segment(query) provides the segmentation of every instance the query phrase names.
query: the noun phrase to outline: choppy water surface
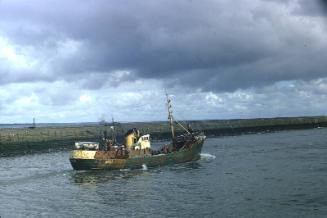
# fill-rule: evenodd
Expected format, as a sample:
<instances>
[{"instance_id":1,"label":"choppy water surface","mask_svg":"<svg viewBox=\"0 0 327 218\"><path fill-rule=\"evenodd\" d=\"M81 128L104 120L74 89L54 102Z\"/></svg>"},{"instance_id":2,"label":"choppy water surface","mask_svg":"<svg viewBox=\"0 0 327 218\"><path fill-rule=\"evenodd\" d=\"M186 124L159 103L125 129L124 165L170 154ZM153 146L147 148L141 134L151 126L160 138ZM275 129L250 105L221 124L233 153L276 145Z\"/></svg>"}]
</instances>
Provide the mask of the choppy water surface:
<instances>
[{"instance_id":1,"label":"choppy water surface","mask_svg":"<svg viewBox=\"0 0 327 218\"><path fill-rule=\"evenodd\" d=\"M4 158L0 158L0 214L2 218L9 217L32 216L43 217L188 217L327 217L327 129L313 129L315 130L294 131L264 134L248 135L207 139L203 149L202 159L197 162L158 168L149 169L145 166L139 170L83 172L77 172L73 171L68 160L69 155L68 151Z\"/></svg>"}]
</instances>

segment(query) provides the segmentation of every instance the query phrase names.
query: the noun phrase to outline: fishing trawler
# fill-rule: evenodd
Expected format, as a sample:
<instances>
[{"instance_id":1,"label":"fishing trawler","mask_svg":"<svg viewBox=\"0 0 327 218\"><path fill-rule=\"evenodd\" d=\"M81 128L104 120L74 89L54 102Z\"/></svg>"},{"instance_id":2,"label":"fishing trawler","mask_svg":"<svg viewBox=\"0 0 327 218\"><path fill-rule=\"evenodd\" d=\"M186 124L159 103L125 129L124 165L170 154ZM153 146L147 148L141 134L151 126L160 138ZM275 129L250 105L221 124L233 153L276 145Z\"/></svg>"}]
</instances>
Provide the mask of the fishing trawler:
<instances>
[{"instance_id":1,"label":"fishing trawler","mask_svg":"<svg viewBox=\"0 0 327 218\"><path fill-rule=\"evenodd\" d=\"M139 130L135 128L130 130L125 134L124 143L120 144L116 142L115 138L104 138L102 143L92 142L75 142L75 148L71 153L70 162L74 170L106 170L129 169L142 168L142 166L152 167L194 161L200 159L201 150L206 137L203 133L194 131L190 128L186 128L173 118L171 100L167 94L168 117L171 134L171 142L156 150L151 148L150 135L148 134L141 134ZM178 125L186 132L183 134L175 137L174 124Z\"/></svg>"}]
</instances>

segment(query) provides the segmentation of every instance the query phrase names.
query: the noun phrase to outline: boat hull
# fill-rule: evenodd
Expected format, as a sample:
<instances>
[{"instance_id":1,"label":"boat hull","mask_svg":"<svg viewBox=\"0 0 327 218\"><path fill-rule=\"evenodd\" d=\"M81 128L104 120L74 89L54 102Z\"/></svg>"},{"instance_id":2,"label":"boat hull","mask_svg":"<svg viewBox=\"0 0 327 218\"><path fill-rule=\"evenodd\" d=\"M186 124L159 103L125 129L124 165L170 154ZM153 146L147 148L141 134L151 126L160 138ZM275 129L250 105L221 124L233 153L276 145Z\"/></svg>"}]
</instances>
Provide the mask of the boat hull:
<instances>
[{"instance_id":1,"label":"boat hull","mask_svg":"<svg viewBox=\"0 0 327 218\"><path fill-rule=\"evenodd\" d=\"M76 170L99 170L103 169L106 170L129 169L141 168L144 164L148 167L162 166L163 165L174 164L193 161L200 159L200 155L204 140L204 138L200 138L192 144L190 148L177 151L165 154L151 155L136 156L123 159L101 158L96 158L94 154L83 154L77 152L74 156L74 150L72 156L70 160L72 167Z\"/></svg>"}]
</instances>

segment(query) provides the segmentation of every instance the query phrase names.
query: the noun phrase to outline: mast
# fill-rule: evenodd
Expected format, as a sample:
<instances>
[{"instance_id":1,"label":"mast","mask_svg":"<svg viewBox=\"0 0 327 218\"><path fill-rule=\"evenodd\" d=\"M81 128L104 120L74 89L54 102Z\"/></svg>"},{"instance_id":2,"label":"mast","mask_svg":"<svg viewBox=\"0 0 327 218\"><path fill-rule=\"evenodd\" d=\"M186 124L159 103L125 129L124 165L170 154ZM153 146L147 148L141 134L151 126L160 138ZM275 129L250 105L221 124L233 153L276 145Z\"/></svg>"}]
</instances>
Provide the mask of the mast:
<instances>
[{"instance_id":1,"label":"mast","mask_svg":"<svg viewBox=\"0 0 327 218\"><path fill-rule=\"evenodd\" d=\"M112 136L113 144L115 144L116 140L116 132L114 120L114 118L112 115L112 126L111 126L113 133L112 131Z\"/></svg>"},{"instance_id":2,"label":"mast","mask_svg":"<svg viewBox=\"0 0 327 218\"><path fill-rule=\"evenodd\" d=\"M168 95L166 91L167 102L168 116L168 118L170 127L172 136L172 140L174 141L175 135L173 123L173 119L172 110L171 100Z\"/></svg>"}]
</instances>

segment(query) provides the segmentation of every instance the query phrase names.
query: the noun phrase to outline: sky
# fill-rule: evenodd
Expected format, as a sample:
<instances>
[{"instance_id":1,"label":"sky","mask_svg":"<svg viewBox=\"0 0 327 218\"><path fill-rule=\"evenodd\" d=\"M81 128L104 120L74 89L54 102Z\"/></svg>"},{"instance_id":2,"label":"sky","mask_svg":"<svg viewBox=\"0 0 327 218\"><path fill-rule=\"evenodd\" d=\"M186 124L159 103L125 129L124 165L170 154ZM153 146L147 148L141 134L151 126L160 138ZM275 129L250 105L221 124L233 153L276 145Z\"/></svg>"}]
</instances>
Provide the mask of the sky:
<instances>
[{"instance_id":1,"label":"sky","mask_svg":"<svg viewBox=\"0 0 327 218\"><path fill-rule=\"evenodd\" d=\"M165 89L172 98L175 119L183 120L253 118L258 117L308 116L327 115L327 2L322 0L181 0L144 0L140 1L126 0L113 1L103 0L86 1L78 0L65 1L61 0L0 0L0 123L30 123L35 116L37 122L96 122L102 120L133 121L146 121L167 120Z\"/></svg>"}]
</instances>

